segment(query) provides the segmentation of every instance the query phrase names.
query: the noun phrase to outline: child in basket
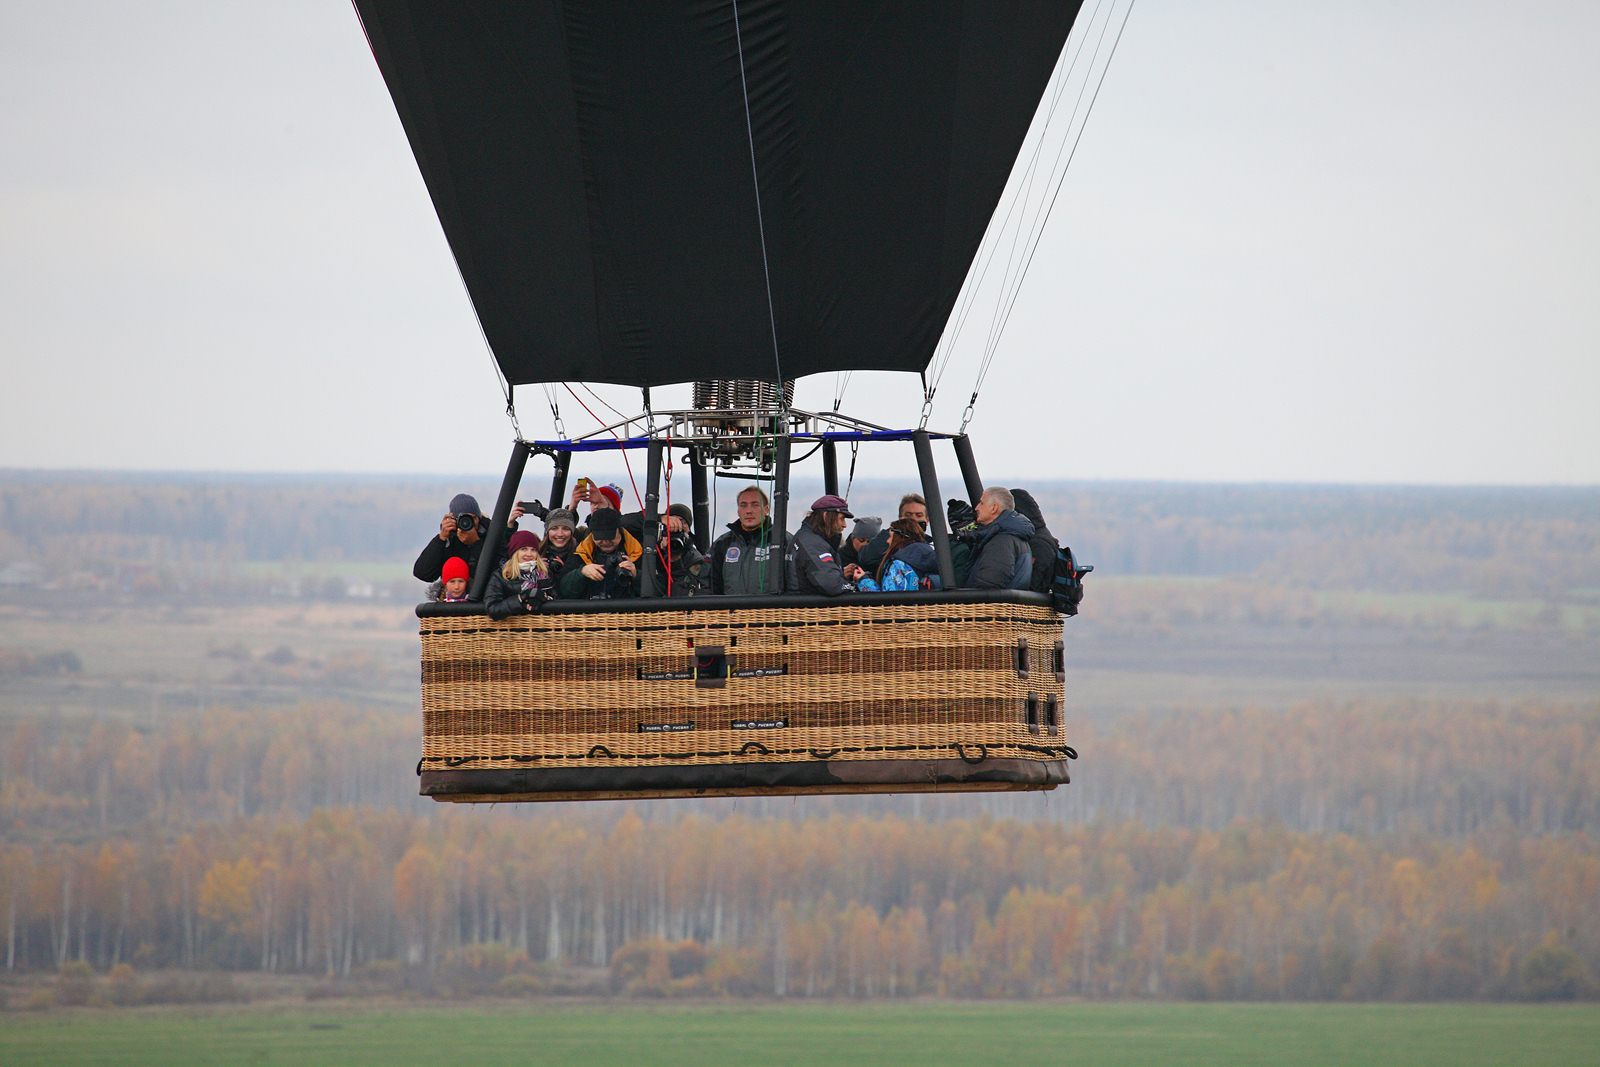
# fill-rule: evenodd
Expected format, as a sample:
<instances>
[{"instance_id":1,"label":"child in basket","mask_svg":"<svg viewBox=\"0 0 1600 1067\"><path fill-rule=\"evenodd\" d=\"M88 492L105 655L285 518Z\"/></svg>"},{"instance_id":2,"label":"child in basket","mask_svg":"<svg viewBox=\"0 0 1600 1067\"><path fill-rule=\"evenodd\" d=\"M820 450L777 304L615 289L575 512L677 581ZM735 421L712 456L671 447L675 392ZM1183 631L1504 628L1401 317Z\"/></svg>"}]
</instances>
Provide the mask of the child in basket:
<instances>
[{"instance_id":1,"label":"child in basket","mask_svg":"<svg viewBox=\"0 0 1600 1067\"><path fill-rule=\"evenodd\" d=\"M468 600L468 590L469 567L465 560L458 557L450 557L443 564L441 574L441 588L438 600L446 603L463 602Z\"/></svg>"}]
</instances>

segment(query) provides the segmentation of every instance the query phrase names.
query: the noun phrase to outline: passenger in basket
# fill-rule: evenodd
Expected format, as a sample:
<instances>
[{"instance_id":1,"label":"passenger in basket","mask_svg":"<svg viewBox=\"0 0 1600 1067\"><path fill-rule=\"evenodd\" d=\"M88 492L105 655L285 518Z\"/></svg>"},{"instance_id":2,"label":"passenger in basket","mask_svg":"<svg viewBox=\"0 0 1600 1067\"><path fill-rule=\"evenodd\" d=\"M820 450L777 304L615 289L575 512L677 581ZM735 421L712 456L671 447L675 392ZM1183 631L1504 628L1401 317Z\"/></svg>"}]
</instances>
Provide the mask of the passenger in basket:
<instances>
[{"instance_id":1,"label":"passenger in basket","mask_svg":"<svg viewBox=\"0 0 1600 1067\"><path fill-rule=\"evenodd\" d=\"M923 496L913 492L901 497L897 518L914 522L922 532L923 541L932 543L927 533L928 525L927 505ZM879 531L858 554L857 562L869 573L875 574L888 548L889 530Z\"/></svg>"},{"instance_id":2,"label":"passenger in basket","mask_svg":"<svg viewBox=\"0 0 1600 1067\"><path fill-rule=\"evenodd\" d=\"M482 515L476 498L462 492L451 499L448 513L441 519L438 535L430 540L416 559L413 571L415 578L425 582L435 582L440 579L444 562L451 557L461 558L467 565L470 573L475 573L489 519ZM518 504L511 510L507 530L515 531L524 512ZM503 562L505 549L503 541L496 563Z\"/></svg>"},{"instance_id":3,"label":"passenger in basket","mask_svg":"<svg viewBox=\"0 0 1600 1067\"><path fill-rule=\"evenodd\" d=\"M464 602L468 600L467 592L468 588L469 570L465 561L456 556L446 560L442 568L441 578L442 586L439 599L445 603Z\"/></svg>"},{"instance_id":4,"label":"passenger in basket","mask_svg":"<svg viewBox=\"0 0 1600 1067\"><path fill-rule=\"evenodd\" d=\"M783 574L781 588L773 588L769 564L773 534L768 496L759 486L751 485L740 491L737 497L738 517L712 545L709 562L710 592L716 595L755 595L791 591L796 588L793 540L782 534Z\"/></svg>"},{"instance_id":5,"label":"passenger in basket","mask_svg":"<svg viewBox=\"0 0 1600 1067\"><path fill-rule=\"evenodd\" d=\"M984 490L975 508L978 529L974 544L974 558L966 583L969 587L983 589L1028 589L1032 578L1033 560L1029 543L1034 531L1033 524L1015 510L1014 496L1007 488L992 487Z\"/></svg>"},{"instance_id":6,"label":"passenger in basket","mask_svg":"<svg viewBox=\"0 0 1600 1067\"><path fill-rule=\"evenodd\" d=\"M840 545L839 558L841 565L859 564L859 553L884 530L882 518L872 517L863 517L856 520L848 535Z\"/></svg>"},{"instance_id":7,"label":"passenger in basket","mask_svg":"<svg viewBox=\"0 0 1600 1067\"><path fill-rule=\"evenodd\" d=\"M941 589L936 552L932 546L923 540L923 530L911 519L899 519L892 523L889 531L888 550L880 562L877 574L859 579L858 588L863 592L884 592Z\"/></svg>"},{"instance_id":8,"label":"passenger in basket","mask_svg":"<svg viewBox=\"0 0 1600 1067\"><path fill-rule=\"evenodd\" d=\"M657 547L658 563L658 579L658 592L675 598L698 595L704 591L704 583L709 580L709 561L695 544L690 534L693 517L692 511L686 504L674 503L670 507L664 523L662 535Z\"/></svg>"},{"instance_id":9,"label":"passenger in basket","mask_svg":"<svg viewBox=\"0 0 1600 1067\"><path fill-rule=\"evenodd\" d=\"M607 508L620 511L622 496L620 487L613 485L602 485L587 478L581 478L574 489L569 508L576 516L580 504L587 503L591 509L591 517L595 511Z\"/></svg>"},{"instance_id":10,"label":"passenger in basket","mask_svg":"<svg viewBox=\"0 0 1600 1067\"><path fill-rule=\"evenodd\" d=\"M837 546L849 519L853 518L844 499L833 495L823 495L812 504L811 510L795 533L795 558L799 592L835 596L854 590L851 584L865 573L860 566L853 564L842 567L836 558Z\"/></svg>"},{"instance_id":11,"label":"passenger in basket","mask_svg":"<svg viewBox=\"0 0 1600 1067\"><path fill-rule=\"evenodd\" d=\"M550 510L545 517L546 533L541 552L549 569L552 583L558 589L563 576L570 570L582 564L575 563L578 544L576 536L576 517L569 509L560 508Z\"/></svg>"},{"instance_id":12,"label":"passenger in basket","mask_svg":"<svg viewBox=\"0 0 1600 1067\"><path fill-rule=\"evenodd\" d=\"M549 598L551 591L550 573L546 561L539 555L540 539L532 531L519 531L509 539L510 556L504 566L491 577L486 596L487 611L492 619L503 619L515 614L534 612Z\"/></svg>"},{"instance_id":13,"label":"passenger in basket","mask_svg":"<svg viewBox=\"0 0 1600 1067\"><path fill-rule=\"evenodd\" d=\"M588 535L577 547L575 556L581 567L569 567L562 580L560 592L562 596L574 599L615 599L637 597L637 565L644 552L639 541L620 527L620 514L613 508L600 508L591 515Z\"/></svg>"}]
</instances>

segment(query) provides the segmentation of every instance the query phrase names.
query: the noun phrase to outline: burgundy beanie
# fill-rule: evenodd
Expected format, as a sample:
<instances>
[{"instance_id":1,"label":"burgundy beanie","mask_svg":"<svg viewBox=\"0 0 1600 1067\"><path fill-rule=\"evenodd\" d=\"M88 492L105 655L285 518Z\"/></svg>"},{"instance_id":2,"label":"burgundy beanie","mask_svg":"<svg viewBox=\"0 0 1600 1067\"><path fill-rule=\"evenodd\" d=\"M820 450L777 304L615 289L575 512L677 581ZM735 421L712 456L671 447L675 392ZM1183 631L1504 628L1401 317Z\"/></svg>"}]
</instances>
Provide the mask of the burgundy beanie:
<instances>
[{"instance_id":1,"label":"burgundy beanie","mask_svg":"<svg viewBox=\"0 0 1600 1067\"><path fill-rule=\"evenodd\" d=\"M508 552L514 553L525 547L532 547L537 550L541 545L541 541L537 534L532 531L524 530L519 530L512 534L508 542Z\"/></svg>"}]
</instances>

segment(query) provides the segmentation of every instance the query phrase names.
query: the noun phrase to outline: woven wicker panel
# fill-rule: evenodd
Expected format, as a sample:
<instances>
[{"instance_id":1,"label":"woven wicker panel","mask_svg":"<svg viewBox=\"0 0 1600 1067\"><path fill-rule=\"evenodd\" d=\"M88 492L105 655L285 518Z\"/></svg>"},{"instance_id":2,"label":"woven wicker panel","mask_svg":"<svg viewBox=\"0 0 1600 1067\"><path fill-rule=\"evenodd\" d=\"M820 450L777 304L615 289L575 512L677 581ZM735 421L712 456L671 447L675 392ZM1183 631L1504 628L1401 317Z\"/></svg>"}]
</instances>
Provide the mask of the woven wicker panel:
<instances>
[{"instance_id":1,"label":"woven wicker panel","mask_svg":"<svg viewBox=\"0 0 1600 1067\"><path fill-rule=\"evenodd\" d=\"M1066 742L1059 724L1065 695L1051 658L1062 633L1060 618L1041 606L1005 604L854 605L834 607L535 615L496 623L481 617L428 618L421 623L424 767L613 766L658 760L689 764L848 759L1012 758L1061 759ZM696 649L723 648L729 675L721 687L699 686L693 677Z\"/></svg>"}]
</instances>

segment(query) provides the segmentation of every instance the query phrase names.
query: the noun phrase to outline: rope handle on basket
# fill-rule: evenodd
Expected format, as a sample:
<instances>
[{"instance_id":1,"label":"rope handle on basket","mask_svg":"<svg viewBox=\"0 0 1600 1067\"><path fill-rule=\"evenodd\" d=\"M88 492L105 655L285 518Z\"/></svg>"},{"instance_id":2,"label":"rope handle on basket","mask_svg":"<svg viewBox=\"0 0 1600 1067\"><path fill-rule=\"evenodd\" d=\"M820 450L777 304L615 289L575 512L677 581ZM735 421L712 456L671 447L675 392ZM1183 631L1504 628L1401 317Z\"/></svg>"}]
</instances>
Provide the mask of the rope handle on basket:
<instances>
[{"instance_id":1,"label":"rope handle on basket","mask_svg":"<svg viewBox=\"0 0 1600 1067\"><path fill-rule=\"evenodd\" d=\"M810 749L809 753L815 758L823 760L829 759L838 754L842 750L839 748L833 748L824 752L816 749Z\"/></svg>"},{"instance_id":2,"label":"rope handle on basket","mask_svg":"<svg viewBox=\"0 0 1600 1067\"><path fill-rule=\"evenodd\" d=\"M959 742L954 746L960 758L965 762L969 764L977 764L985 761L988 757L987 744L978 743L978 747L980 751L980 755L975 759L967 756L965 746Z\"/></svg>"},{"instance_id":3,"label":"rope handle on basket","mask_svg":"<svg viewBox=\"0 0 1600 1067\"><path fill-rule=\"evenodd\" d=\"M770 750L762 744L754 741L750 741L741 746L738 752L739 755L745 755L750 754L751 750L755 750L759 754L766 755L770 754Z\"/></svg>"},{"instance_id":4,"label":"rope handle on basket","mask_svg":"<svg viewBox=\"0 0 1600 1067\"><path fill-rule=\"evenodd\" d=\"M607 758L615 758L615 755L605 746L601 744L596 744L586 753L586 758L593 758L598 754Z\"/></svg>"},{"instance_id":5,"label":"rope handle on basket","mask_svg":"<svg viewBox=\"0 0 1600 1067\"><path fill-rule=\"evenodd\" d=\"M1079 759L1077 750L1070 746L1063 746L1062 752L1068 759L1075 760Z\"/></svg>"},{"instance_id":6,"label":"rope handle on basket","mask_svg":"<svg viewBox=\"0 0 1600 1067\"><path fill-rule=\"evenodd\" d=\"M420 777L423 765L423 761L420 757L417 762L415 772L416 776Z\"/></svg>"}]
</instances>

